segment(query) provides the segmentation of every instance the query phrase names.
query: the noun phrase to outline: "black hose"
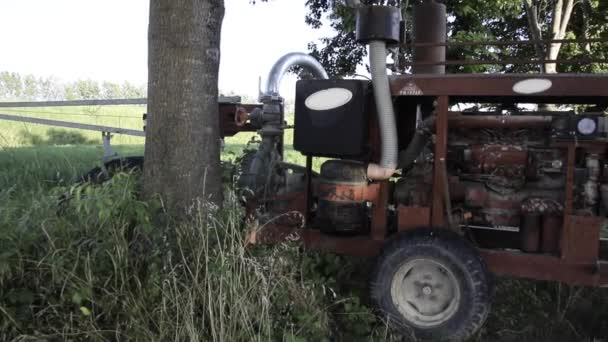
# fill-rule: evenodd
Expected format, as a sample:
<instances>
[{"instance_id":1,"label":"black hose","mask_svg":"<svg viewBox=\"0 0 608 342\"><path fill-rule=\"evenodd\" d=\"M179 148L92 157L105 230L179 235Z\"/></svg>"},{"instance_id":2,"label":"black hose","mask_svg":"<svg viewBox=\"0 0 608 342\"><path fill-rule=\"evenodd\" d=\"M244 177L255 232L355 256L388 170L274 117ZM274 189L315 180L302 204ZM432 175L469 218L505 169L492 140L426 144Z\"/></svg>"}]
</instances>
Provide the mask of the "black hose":
<instances>
[{"instance_id":1,"label":"black hose","mask_svg":"<svg viewBox=\"0 0 608 342\"><path fill-rule=\"evenodd\" d=\"M429 128L432 128L435 124L436 116L430 116L421 123L417 129L410 143L406 149L399 152L399 159L398 168L406 170L410 168L421 153L430 140Z\"/></svg>"}]
</instances>

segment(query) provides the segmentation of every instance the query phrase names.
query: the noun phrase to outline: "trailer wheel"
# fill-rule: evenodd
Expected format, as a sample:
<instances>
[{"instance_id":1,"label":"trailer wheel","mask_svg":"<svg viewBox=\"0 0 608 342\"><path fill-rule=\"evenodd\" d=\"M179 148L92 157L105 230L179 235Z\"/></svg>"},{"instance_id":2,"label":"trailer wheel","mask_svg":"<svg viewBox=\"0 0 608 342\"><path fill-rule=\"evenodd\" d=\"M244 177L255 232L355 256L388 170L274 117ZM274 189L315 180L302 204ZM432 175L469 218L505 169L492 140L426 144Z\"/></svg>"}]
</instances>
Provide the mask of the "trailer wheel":
<instances>
[{"instance_id":1,"label":"trailer wheel","mask_svg":"<svg viewBox=\"0 0 608 342\"><path fill-rule=\"evenodd\" d=\"M139 172L143 169L144 157L142 156L132 156L128 157L113 159L104 163L104 168L97 166L78 178L79 183L83 183L100 184L109 180L115 174L119 172Z\"/></svg>"},{"instance_id":2,"label":"trailer wheel","mask_svg":"<svg viewBox=\"0 0 608 342\"><path fill-rule=\"evenodd\" d=\"M481 258L470 244L458 235L450 231L424 228L403 234L389 242L378 259L372 276L371 295L378 308L390 325L405 334L413 334L416 338L439 340L443 339L464 340L472 336L483 324L490 310L489 275Z\"/></svg>"}]
</instances>

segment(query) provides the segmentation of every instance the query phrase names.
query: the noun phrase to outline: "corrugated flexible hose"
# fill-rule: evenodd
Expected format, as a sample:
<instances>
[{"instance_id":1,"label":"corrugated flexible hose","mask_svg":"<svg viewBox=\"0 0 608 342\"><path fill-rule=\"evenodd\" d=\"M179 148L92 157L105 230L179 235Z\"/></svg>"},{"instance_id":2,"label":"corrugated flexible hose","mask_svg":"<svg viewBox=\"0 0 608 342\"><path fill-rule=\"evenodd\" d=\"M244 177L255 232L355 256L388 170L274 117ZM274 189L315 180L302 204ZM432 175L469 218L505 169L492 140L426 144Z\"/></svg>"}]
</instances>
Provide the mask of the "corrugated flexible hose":
<instances>
[{"instance_id":1,"label":"corrugated flexible hose","mask_svg":"<svg viewBox=\"0 0 608 342\"><path fill-rule=\"evenodd\" d=\"M389 179L396 170L398 162L398 140L395 117L386 66L386 60L387 54L386 43L382 41L373 41L369 43L369 53L372 81L381 136L382 150L380 164L370 163L367 172L369 180L382 180Z\"/></svg>"}]
</instances>

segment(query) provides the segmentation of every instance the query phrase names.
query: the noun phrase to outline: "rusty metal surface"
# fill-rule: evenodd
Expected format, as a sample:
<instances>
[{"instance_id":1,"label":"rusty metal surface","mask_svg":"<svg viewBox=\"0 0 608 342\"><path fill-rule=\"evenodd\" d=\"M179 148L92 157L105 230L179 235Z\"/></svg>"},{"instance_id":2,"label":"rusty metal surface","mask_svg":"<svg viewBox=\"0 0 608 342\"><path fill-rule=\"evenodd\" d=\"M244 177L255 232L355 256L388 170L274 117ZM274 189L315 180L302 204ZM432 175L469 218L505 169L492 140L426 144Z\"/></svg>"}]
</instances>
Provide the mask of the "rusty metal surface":
<instances>
[{"instance_id":1,"label":"rusty metal surface","mask_svg":"<svg viewBox=\"0 0 608 342\"><path fill-rule=\"evenodd\" d=\"M387 228L387 212L390 189L390 184L387 180L382 182L370 184L369 189L368 197L372 204L371 236L373 241L383 241L387 236L388 229Z\"/></svg>"},{"instance_id":2,"label":"rusty metal surface","mask_svg":"<svg viewBox=\"0 0 608 342\"><path fill-rule=\"evenodd\" d=\"M431 211L429 207L422 207L404 206L400 205L397 210L398 212L398 231L404 231L417 228L430 226L430 219Z\"/></svg>"},{"instance_id":3,"label":"rusty metal surface","mask_svg":"<svg viewBox=\"0 0 608 342\"><path fill-rule=\"evenodd\" d=\"M436 142L435 140L435 146L433 180L432 208L431 210L432 214L431 221L432 225L436 227L445 227L445 211L443 199L445 195L444 190L447 185L443 185L443 175L447 151L448 125L448 114L449 98L446 96L442 96L437 99Z\"/></svg>"},{"instance_id":4,"label":"rusty metal surface","mask_svg":"<svg viewBox=\"0 0 608 342\"><path fill-rule=\"evenodd\" d=\"M574 196L573 192L574 186L574 181L575 165L576 157L575 153L576 151L576 147L573 142L567 143L566 174L565 200L564 205L564 214L568 215L572 214L573 210L573 200ZM562 240L564 240L565 236L564 234ZM564 232L565 235L565 229Z\"/></svg>"},{"instance_id":5,"label":"rusty metal surface","mask_svg":"<svg viewBox=\"0 0 608 342\"><path fill-rule=\"evenodd\" d=\"M493 250L480 249L479 252L491 272L497 275L552 281L559 281L570 284L594 286L608 285L608 263L603 262L593 263L572 263L555 256L540 254L532 254L513 251ZM249 242L257 244L291 242L298 243L307 248L328 251L340 254L355 256L370 257L378 256L385 242L378 240L374 240L367 236L342 237L327 235L315 230L304 228L294 228L272 225L266 225L251 234Z\"/></svg>"},{"instance_id":6,"label":"rusty metal surface","mask_svg":"<svg viewBox=\"0 0 608 342\"><path fill-rule=\"evenodd\" d=\"M528 159L528 151L521 146L513 145L485 144L483 145L475 145L470 147L471 153L470 158L471 166L476 172L490 173L503 176L500 172L502 166L508 166L510 170L515 166L522 166L519 170L521 174L513 175L507 175L510 177L523 176L523 165L524 167Z\"/></svg>"},{"instance_id":7,"label":"rusty metal surface","mask_svg":"<svg viewBox=\"0 0 608 342\"><path fill-rule=\"evenodd\" d=\"M561 244L561 256L566 262L573 263L596 263L599 258L600 227L603 218L595 216L582 216L566 215L565 218L563 234Z\"/></svg>"},{"instance_id":8,"label":"rusty metal surface","mask_svg":"<svg viewBox=\"0 0 608 342\"><path fill-rule=\"evenodd\" d=\"M446 5L441 3L427 1L415 5L413 12L413 31L414 43L412 53L414 62L413 73L418 74L428 73L433 74L445 74L446 48L444 44L447 38L447 32ZM429 42L432 45L421 45Z\"/></svg>"},{"instance_id":9,"label":"rusty metal surface","mask_svg":"<svg viewBox=\"0 0 608 342\"><path fill-rule=\"evenodd\" d=\"M255 108L261 108L261 105L247 105L235 104L219 103L220 127L220 133L222 137L232 136L240 132L253 132L257 130L249 123L245 123L237 125L235 121L235 117L241 112L249 112Z\"/></svg>"},{"instance_id":10,"label":"rusty metal surface","mask_svg":"<svg viewBox=\"0 0 608 342\"><path fill-rule=\"evenodd\" d=\"M551 214L547 214L542 217L541 245L541 249L543 253L555 254L559 252L560 240L560 235L562 228L563 220L561 215Z\"/></svg>"},{"instance_id":11,"label":"rusty metal surface","mask_svg":"<svg viewBox=\"0 0 608 342\"><path fill-rule=\"evenodd\" d=\"M558 74L552 75L542 74L456 74L436 75L397 75L389 77L392 96L403 96L412 95L411 89L416 88L416 95L435 96L449 96L454 102L484 102L475 100L485 100L496 97L510 97L513 102L520 102L524 101L543 103L550 100L560 103L569 103L573 101L581 103L594 103L598 97L605 99L608 95L606 91L608 87L608 74ZM540 78L552 81L552 86L542 93L525 95L515 93L513 87L518 81Z\"/></svg>"},{"instance_id":12,"label":"rusty metal surface","mask_svg":"<svg viewBox=\"0 0 608 342\"><path fill-rule=\"evenodd\" d=\"M575 59L548 59L544 60L534 59L511 59L489 60L457 60L435 61L406 62L402 64L406 66L423 67L437 66L458 65L519 65L536 64L557 63L565 65L593 64L608 63L608 59L600 58L577 58Z\"/></svg>"},{"instance_id":13,"label":"rusty metal surface","mask_svg":"<svg viewBox=\"0 0 608 342\"><path fill-rule=\"evenodd\" d=\"M348 184L321 180L317 185L315 190L319 198L334 202L342 202L346 203L361 202L367 200L370 196L368 189L368 185L365 183Z\"/></svg>"},{"instance_id":14,"label":"rusty metal surface","mask_svg":"<svg viewBox=\"0 0 608 342\"><path fill-rule=\"evenodd\" d=\"M559 103L608 103L608 75L403 75L390 77L393 96L414 96L423 95L437 97L437 113L434 159L428 159L426 177L434 179L432 183L420 176L419 186L431 191L429 200L423 207L397 205L398 232L422 226L445 227L446 211L445 194L450 191L461 207L455 206L454 214L461 210L471 217L471 223L487 222L495 228L502 226L520 227L521 237L517 233L503 234L514 240L515 246L529 253L506 250L480 250L490 269L497 274L587 285L608 285L608 265L599 261L599 218L591 216L572 216L575 196L575 165L577 152L597 151L605 154L607 140L546 142L535 138L524 141L508 139L509 130L537 131L541 136L550 129L552 117L548 115L468 115L449 111L450 102L490 102L494 100L520 102ZM297 208L307 215L311 214L313 194L320 198L337 202L372 202L370 234L355 236L330 235L312 227L310 222L301 222L300 228L279 221L265 226L256 234L258 242L295 241L308 248L321 249L343 254L363 256L376 256L388 238L387 211L392 190L389 182L372 183L365 186L353 184L316 184L314 190L308 178L309 193L304 193L292 204L285 204L285 208ZM540 158L538 170L546 170L545 164L555 161L563 161L566 166L551 166L553 174L559 174L553 182L545 182L540 172L533 172L536 188L509 184L497 184L496 178L530 181L528 174L524 172L537 150L553 150L561 153ZM450 129L450 154L454 146L452 136L459 132L472 132L473 137L460 143L471 158L464 161L472 168L460 167L457 175L444 175L443 168L448 162L448 129ZM552 87L541 93L533 95L515 94L512 88L516 83L531 78L542 78L552 81ZM379 143L376 117L371 115L369 127L371 161L377 160ZM476 142L473 129L493 129L495 140ZM496 241L496 248L512 248L501 241ZM416 198L409 193L419 188L403 189L408 198ZM499 240L501 235L491 232L493 240ZM503 167L511 168L508 173L501 172ZM444 179L450 176L447 189ZM430 166L432 162L434 166L431 178ZM522 213L527 216L520 223ZM536 145L525 145L531 141ZM307 160L309 170L311 161Z\"/></svg>"},{"instance_id":15,"label":"rusty metal surface","mask_svg":"<svg viewBox=\"0 0 608 342\"><path fill-rule=\"evenodd\" d=\"M600 259L603 260L608 260L608 239L606 238L601 238L600 241L600 248L599 246L600 252Z\"/></svg>"},{"instance_id":16,"label":"rusty metal surface","mask_svg":"<svg viewBox=\"0 0 608 342\"><path fill-rule=\"evenodd\" d=\"M425 43L415 42L408 43L409 46L420 46L424 47L443 46L453 47L462 46L506 46L523 45L546 44L558 43L565 44L595 43L608 43L608 38L588 38L586 39L562 39L540 40L523 40L511 41L507 40L497 41L480 41L458 42Z\"/></svg>"},{"instance_id":17,"label":"rusty metal surface","mask_svg":"<svg viewBox=\"0 0 608 342\"><path fill-rule=\"evenodd\" d=\"M552 116L530 115L511 115L507 116L503 115L473 115L456 112L450 112L449 119L449 124L451 128L473 128L477 129L482 128L543 128L550 127L552 120Z\"/></svg>"},{"instance_id":18,"label":"rusty metal surface","mask_svg":"<svg viewBox=\"0 0 608 342\"><path fill-rule=\"evenodd\" d=\"M540 245L541 221L541 216L538 214L526 214L522 216L520 232L521 244L521 250L528 253L534 253L539 251Z\"/></svg>"},{"instance_id":19,"label":"rusty metal surface","mask_svg":"<svg viewBox=\"0 0 608 342\"><path fill-rule=\"evenodd\" d=\"M306 186L305 191L305 220L308 224L311 218L311 211L313 204L313 172L312 167L313 157L309 155L306 156L305 177Z\"/></svg>"},{"instance_id":20,"label":"rusty metal surface","mask_svg":"<svg viewBox=\"0 0 608 342\"><path fill-rule=\"evenodd\" d=\"M540 254L532 254L509 251L489 250L481 249L480 253L487 265L490 271L497 275L509 276L550 281L558 281L570 284L593 286L597 286L608 285L608 266L602 263L569 263L559 257Z\"/></svg>"}]
</instances>

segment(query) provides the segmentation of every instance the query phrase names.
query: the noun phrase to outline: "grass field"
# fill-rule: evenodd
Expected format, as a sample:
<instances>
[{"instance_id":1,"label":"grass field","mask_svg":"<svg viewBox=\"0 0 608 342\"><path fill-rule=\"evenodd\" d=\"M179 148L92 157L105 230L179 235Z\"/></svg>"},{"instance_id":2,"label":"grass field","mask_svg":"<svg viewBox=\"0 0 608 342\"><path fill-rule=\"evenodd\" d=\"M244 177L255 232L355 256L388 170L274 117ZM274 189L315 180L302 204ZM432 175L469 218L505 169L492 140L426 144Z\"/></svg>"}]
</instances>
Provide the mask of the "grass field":
<instances>
[{"instance_id":1,"label":"grass field","mask_svg":"<svg viewBox=\"0 0 608 342\"><path fill-rule=\"evenodd\" d=\"M8 109L1 109L0 113L47 119L141 130L143 125L142 120L142 115L145 111L145 106L99 106L95 107L73 107L61 108L55 107ZM6 150L23 147L56 145L101 146L101 132L74 129L56 128L49 126L0 120L0 147ZM117 134L112 137L112 145L118 147L117 151L124 155L143 154L144 138ZM224 160L230 160L241 153L251 139L257 136L255 132L244 132L231 137L225 138ZM293 150L293 129L287 129L285 135L286 160L303 165L306 161L301 154ZM102 150L87 147L86 153L83 149L82 155L96 154L101 157ZM322 159L317 159L314 164L315 169L319 169ZM288 115L288 122L292 123L293 117ZM120 146L128 146L121 150Z\"/></svg>"},{"instance_id":2,"label":"grass field","mask_svg":"<svg viewBox=\"0 0 608 342\"><path fill-rule=\"evenodd\" d=\"M143 126L142 121L142 115L145 111L145 106L99 106L95 107L56 107L1 109L0 113L47 119L108 126L141 130ZM32 144L31 137L48 138L49 126L4 121L0 121L0 144L4 147L17 147ZM144 138L124 135L116 135L112 143L131 145L143 144ZM91 131L60 129L66 131L77 132L91 142L101 143L101 133Z\"/></svg>"},{"instance_id":3,"label":"grass field","mask_svg":"<svg viewBox=\"0 0 608 342\"><path fill-rule=\"evenodd\" d=\"M0 152L0 341L374 341L398 341L374 315L368 305L366 281L371 262L319 253L305 253L293 246L245 248L241 208L233 197L228 196L225 210L218 213L201 205L197 220L186 226L157 217L158 203L140 201L136 196L137 178L121 176L100 187L73 187L73 180L98 163L102 152L97 133L84 133L85 140L96 140L96 144L49 146L48 127L0 122L3 141ZM553 283L500 279L495 282L493 308L486 324L473 341L608 341L608 290L573 287ZM137 129L141 124L139 119L115 118L120 113L142 114L141 106L95 110L95 123ZM143 147L141 138L115 136L114 144L120 155L142 155ZM223 159L230 160L237 156L253 134L246 133L227 139ZM60 115L45 113L47 118L72 121L78 108ZM35 146L23 138L22 130L40 137L43 142ZM288 148L288 160L302 163L302 156ZM72 195L67 205L59 205L58 198L67 193ZM286 145L291 146L291 132L287 131ZM67 134L56 141L74 138ZM90 123L84 115L78 119Z\"/></svg>"}]
</instances>

